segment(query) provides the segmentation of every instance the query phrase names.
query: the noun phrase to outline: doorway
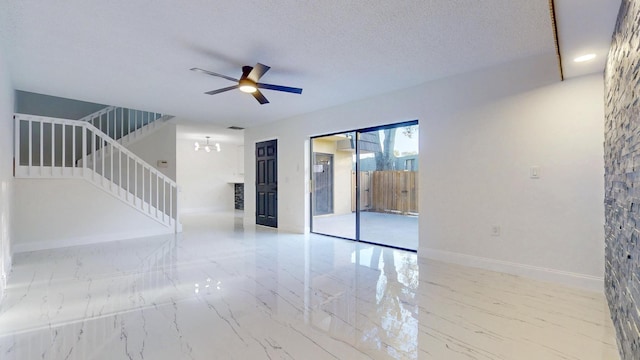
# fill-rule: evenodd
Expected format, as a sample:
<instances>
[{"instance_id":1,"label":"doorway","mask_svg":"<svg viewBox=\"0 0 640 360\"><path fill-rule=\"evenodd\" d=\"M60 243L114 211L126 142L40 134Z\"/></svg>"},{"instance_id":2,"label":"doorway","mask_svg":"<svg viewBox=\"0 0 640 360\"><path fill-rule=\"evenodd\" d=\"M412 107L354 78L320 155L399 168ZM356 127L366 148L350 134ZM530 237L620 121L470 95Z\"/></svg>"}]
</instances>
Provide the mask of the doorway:
<instances>
[{"instance_id":1,"label":"doorway","mask_svg":"<svg viewBox=\"0 0 640 360\"><path fill-rule=\"evenodd\" d=\"M324 215L333 213L333 203L334 199L333 188L333 154L318 153L314 153L313 183L315 184L314 193L315 202L314 203L314 215Z\"/></svg>"},{"instance_id":2,"label":"doorway","mask_svg":"<svg viewBox=\"0 0 640 360\"><path fill-rule=\"evenodd\" d=\"M356 239L355 214L353 206L354 202L352 189L355 184L352 180L355 167L354 146L355 132L349 132L316 137L311 140L311 154L312 158L311 175L311 200L312 232L338 237L352 239ZM328 202L331 198L331 212L325 211ZM326 170L330 170L330 177Z\"/></svg>"},{"instance_id":3,"label":"doorway","mask_svg":"<svg viewBox=\"0 0 640 360\"><path fill-rule=\"evenodd\" d=\"M277 192L277 139L268 141L256 143L256 224L277 228L278 221L277 206L278 199Z\"/></svg>"},{"instance_id":4,"label":"doorway","mask_svg":"<svg viewBox=\"0 0 640 360\"><path fill-rule=\"evenodd\" d=\"M311 210L311 232L369 243L416 251L418 247L418 200L419 170L418 121L412 121L320 136L311 138L312 173ZM333 212L317 211L326 209L326 194L329 187L333 194ZM331 179L324 173L326 161L331 161ZM330 185L325 183L331 181Z\"/></svg>"}]
</instances>

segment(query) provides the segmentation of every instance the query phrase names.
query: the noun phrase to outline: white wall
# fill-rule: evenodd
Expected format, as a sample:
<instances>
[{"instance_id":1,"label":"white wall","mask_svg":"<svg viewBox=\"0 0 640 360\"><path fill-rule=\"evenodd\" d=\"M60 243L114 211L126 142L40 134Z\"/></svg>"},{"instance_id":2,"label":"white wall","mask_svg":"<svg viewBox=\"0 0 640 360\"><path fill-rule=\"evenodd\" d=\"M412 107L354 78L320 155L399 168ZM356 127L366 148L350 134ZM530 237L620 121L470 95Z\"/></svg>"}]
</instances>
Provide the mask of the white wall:
<instances>
[{"instance_id":1,"label":"white wall","mask_svg":"<svg viewBox=\"0 0 640 360\"><path fill-rule=\"evenodd\" d=\"M423 203L429 214L419 223L426 233L421 236L421 253L461 262L477 262L500 270L501 266L512 267L515 272L529 272L515 263L541 268L529 270L540 272L550 269L586 275L573 277L581 285L601 289L604 269L604 204L603 123L604 119L602 75L598 74L540 88L454 114L447 122L438 122L427 128L431 133L424 145L425 162L421 163L427 173L447 174L447 176L427 176L423 184L427 192ZM530 166L540 166L540 179L530 179ZM502 233L499 237L490 236L490 226L501 225ZM544 279L553 279L553 274L537 274ZM455 254L467 254L478 258L459 257ZM504 262L497 265L486 259ZM428 191L441 188L446 191Z\"/></svg>"},{"instance_id":2,"label":"white wall","mask_svg":"<svg viewBox=\"0 0 640 360\"><path fill-rule=\"evenodd\" d=\"M603 237L603 87L601 74L560 83L551 53L496 67L436 81L410 89L285 120L246 131L245 143L248 148L257 142L277 137L279 144L279 223L282 230L300 232L308 231L308 179L309 175L308 136L416 119L420 127L420 232L419 255L536 277L594 289L602 288L604 246ZM246 222L255 223L255 202L245 203ZM541 167L541 179L529 179L529 168L532 164ZM246 183L254 183L256 173L251 166L245 166ZM491 225L501 225L501 236L490 236ZM255 188L246 187L246 199L255 197ZM244 163L253 164L256 158L247 151Z\"/></svg>"},{"instance_id":3,"label":"white wall","mask_svg":"<svg viewBox=\"0 0 640 360\"><path fill-rule=\"evenodd\" d=\"M20 200L15 203L13 215L16 237L12 245L15 252L29 251L110 241L130 239L140 237L174 233L174 229L160 224L88 182L81 179L14 179L15 197Z\"/></svg>"},{"instance_id":4,"label":"white wall","mask_svg":"<svg viewBox=\"0 0 640 360\"><path fill-rule=\"evenodd\" d=\"M177 160L176 155L176 125L173 123L165 123L162 127L139 140L131 144L127 145L127 148L140 158L159 170L162 173L175 181L176 179ZM158 160L168 160L168 168L158 168L157 164Z\"/></svg>"},{"instance_id":5,"label":"white wall","mask_svg":"<svg viewBox=\"0 0 640 360\"><path fill-rule=\"evenodd\" d=\"M14 93L10 79L10 75L0 46L0 299L2 299L3 294L6 284L7 277L11 267L11 243L13 239L13 228L12 223L14 215L12 209L13 177L13 132Z\"/></svg>"},{"instance_id":6,"label":"white wall","mask_svg":"<svg viewBox=\"0 0 640 360\"><path fill-rule=\"evenodd\" d=\"M220 211L229 211L234 209L234 187L233 182L243 182L244 178L237 166L239 154L244 157L243 146L228 138L218 138L212 135L216 130L210 126L202 128L203 134L197 138L202 144L205 136L212 136L211 144L220 143L222 152L213 151L209 153L202 150L194 152L194 144L195 140L193 136L187 136L185 132L194 132L195 125L190 123L189 130L181 130L182 126L178 124L177 157L178 161L177 177L180 188L179 203L181 213L186 213Z\"/></svg>"}]
</instances>

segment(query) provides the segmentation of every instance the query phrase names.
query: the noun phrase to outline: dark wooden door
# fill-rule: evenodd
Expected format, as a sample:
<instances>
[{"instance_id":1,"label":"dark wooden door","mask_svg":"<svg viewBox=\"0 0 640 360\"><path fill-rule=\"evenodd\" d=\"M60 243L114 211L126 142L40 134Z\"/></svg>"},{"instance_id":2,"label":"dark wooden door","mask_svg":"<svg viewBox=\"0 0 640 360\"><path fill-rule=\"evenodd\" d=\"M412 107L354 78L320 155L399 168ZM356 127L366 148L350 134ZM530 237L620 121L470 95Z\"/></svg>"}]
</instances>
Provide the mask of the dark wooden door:
<instances>
[{"instance_id":1,"label":"dark wooden door","mask_svg":"<svg viewBox=\"0 0 640 360\"><path fill-rule=\"evenodd\" d=\"M314 153L314 169L313 173L314 185L314 215L333 214L333 154Z\"/></svg>"},{"instance_id":2,"label":"dark wooden door","mask_svg":"<svg viewBox=\"0 0 640 360\"><path fill-rule=\"evenodd\" d=\"M277 140L261 142L256 144L256 224L273 227L277 227Z\"/></svg>"}]
</instances>

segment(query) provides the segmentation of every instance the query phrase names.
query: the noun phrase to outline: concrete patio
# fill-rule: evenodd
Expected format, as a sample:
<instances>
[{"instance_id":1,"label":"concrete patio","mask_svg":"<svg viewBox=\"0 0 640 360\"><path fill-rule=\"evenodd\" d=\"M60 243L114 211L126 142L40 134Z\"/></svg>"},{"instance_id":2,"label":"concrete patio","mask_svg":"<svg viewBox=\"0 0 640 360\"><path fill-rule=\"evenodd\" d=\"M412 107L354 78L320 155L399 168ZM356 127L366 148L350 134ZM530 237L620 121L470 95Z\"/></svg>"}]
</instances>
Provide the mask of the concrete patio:
<instances>
[{"instance_id":1,"label":"concrete patio","mask_svg":"<svg viewBox=\"0 0 640 360\"><path fill-rule=\"evenodd\" d=\"M418 216L383 213L371 212L361 212L360 217L360 239L368 242L413 250L417 250L418 246ZM313 217L312 231L316 233L341 237L351 239L355 239L355 213L339 215L325 215Z\"/></svg>"}]
</instances>

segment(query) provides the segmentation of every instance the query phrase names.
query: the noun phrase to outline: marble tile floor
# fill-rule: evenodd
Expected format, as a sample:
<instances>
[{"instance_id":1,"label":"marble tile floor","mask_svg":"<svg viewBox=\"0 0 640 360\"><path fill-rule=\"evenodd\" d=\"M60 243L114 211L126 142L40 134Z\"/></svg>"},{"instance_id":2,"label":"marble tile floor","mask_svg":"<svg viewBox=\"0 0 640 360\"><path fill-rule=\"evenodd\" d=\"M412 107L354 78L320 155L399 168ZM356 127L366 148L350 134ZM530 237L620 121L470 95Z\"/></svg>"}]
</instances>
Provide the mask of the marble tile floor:
<instances>
[{"instance_id":1,"label":"marble tile floor","mask_svg":"<svg viewBox=\"0 0 640 360\"><path fill-rule=\"evenodd\" d=\"M285 234L266 229L243 229L242 220L230 214L192 216L183 220L185 232L178 236L157 237L19 254L15 257L6 297L0 305L0 360L61 359L374 359L502 360L507 359L618 359L611 321L602 295L502 274L416 258L417 254L316 235Z\"/></svg>"}]
</instances>

